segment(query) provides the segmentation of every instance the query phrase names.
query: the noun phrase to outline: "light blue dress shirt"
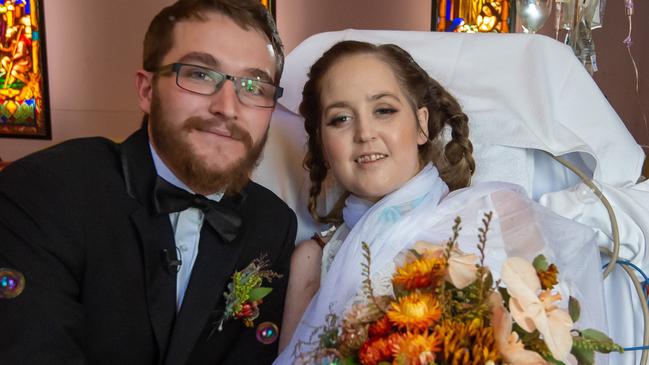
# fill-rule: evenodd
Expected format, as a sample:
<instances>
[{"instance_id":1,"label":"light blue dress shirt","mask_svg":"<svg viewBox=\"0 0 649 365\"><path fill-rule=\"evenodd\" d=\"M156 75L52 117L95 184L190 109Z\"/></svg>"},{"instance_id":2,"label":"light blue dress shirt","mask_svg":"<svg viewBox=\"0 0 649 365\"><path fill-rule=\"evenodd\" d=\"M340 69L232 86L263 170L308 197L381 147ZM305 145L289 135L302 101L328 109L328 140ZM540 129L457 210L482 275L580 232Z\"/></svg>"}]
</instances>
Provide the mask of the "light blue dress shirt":
<instances>
[{"instance_id":1,"label":"light blue dress shirt","mask_svg":"<svg viewBox=\"0 0 649 365\"><path fill-rule=\"evenodd\" d=\"M183 211L171 213L169 215L174 235L177 254L182 263L177 274L176 294L177 304L177 311L180 310L184 297L198 253L201 228L204 220L203 212L199 209L191 207ZM153 147L149 145L157 174L170 183L193 194L194 192L175 176L172 171L168 168L157 154ZM207 196L207 198L218 202L222 197L224 193L217 193Z\"/></svg>"}]
</instances>

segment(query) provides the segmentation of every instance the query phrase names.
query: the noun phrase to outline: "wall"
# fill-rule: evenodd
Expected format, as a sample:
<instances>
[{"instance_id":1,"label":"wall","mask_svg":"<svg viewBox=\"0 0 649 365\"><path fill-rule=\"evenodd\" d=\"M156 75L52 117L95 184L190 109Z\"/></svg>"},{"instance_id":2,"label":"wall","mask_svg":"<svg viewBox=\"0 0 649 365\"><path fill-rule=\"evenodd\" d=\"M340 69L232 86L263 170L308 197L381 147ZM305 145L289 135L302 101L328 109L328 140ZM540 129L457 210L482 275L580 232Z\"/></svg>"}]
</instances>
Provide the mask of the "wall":
<instances>
[{"instance_id":1,"label":"wall","mask_svg":"<svg viewBox=\"0 0 649 365\"><path fill-rule=\"evenodd\" d=\"M142 115L137 106L134 84L134 73L141 63L141 41L151 17L161 8L174 0L114 0L109 2L100 0L58 0L44 2L53 137L53 141L0 138L0 157L6 160L13 160L50 145L73 137L100 135L116 140L125 139L139 124ZM600 70L594 78L615 109L625 121L639 143L649 146L649 132L646 128L643 116L649 114L647 90L649 86L649 24L640 20L649 18L649 5L646 1L635 0L634 35L633 49L640 72L640 95L635 94L632 70L626 49L621 42L626 36L627 26L622 1L609 0L606 11L605 28L594 32ZM374 29L429 30L431 5L428 0L330 0L326 1L306 0L277 0L278 27L288 52L308 36L320 32L349 28ZM553 34L552 25L549 21L540 33Z\"/></svg>"},{"instance_id":2,"label":"wall","mask_svg":"<svg viewBox=\"0 0 649 365\"><path fill-rule=\"evenodd\" d=\"M649 130L647 122L649 115L649 23L649 2L641 0L634 0L634 9L631 53L634 57L639 73L639 83L638 94L635 90L635 73L629 52L623 42L628 33L628 22L623 1L617 0L609 0L606 5L603 28L592 30L597 54L597 63L599 71L594 74L594 79L613 107L627 126L638 143L643 146L645 154L649 155ZM539 33L554 37L554 12Z\"/></svg>"},{"instance_id":3,"label":"wall","mask_svg":"<svg viewBox=\"0 0 649 365\"><path fill-rule=\"evenodd\" d=\"M116 140L122 140L138 127L142 115L137 106L134 84L134 73L141 65L141 41L151 18L162 8L174 0L114 0L109 2L100 0L57 0L44 2L48 67L53 138L48 140L12 139L0 138L0 159L14 160L32 152L71 138L100 135ZM321 31L339 29L349 24L359 28L412 29L427 30L429 26L430 4L424 5L425 12L421 11L422 0L393 1L389 0L373 1L367 0L345 1L280 0L276 11L280 14L279 25L287 50L293 48L308 35ZM366 14L366 8L382 9L380 13L370 14Z\"/></svg>"},{"instance_id":4,"label":"wall","mask_svg":"<svg viewBox=\"0 0 649 365\"><path fill-rule=\"evenodd\" d=\"M142 115L137 105L134 83L134 75L141 63L141 44L147 25L158 10L173 0L115 0L111 1L91 0L86 1L70 0L43 1L44 7L49 85L53 140L8 139L0 138L0 157L5 160L14 160L32 152L71 138L100 135L116 140L121 140L130 134L139 124Z\"/></svg>"},{"instance_id":5,"label":"wall","mask_svg":"<svg viewBox=\"0 0 649 365\"><path fill-rule=\"evenodd\" d=\"M626 47L622 42L628 34L628 28L623 1L608 1L604 28L595 31L594 37L598 51L598 58L600 71L596 73L594 78L614 108L625 122L636 139L644 148L645 154L649 155L649 130L648 126L649 110L649 22L649 2L642 0L635 0L635 14L633 18L633 30L632 34L633 44L631 50L639 71L639 86L638 93L635 92L635 75L632 63Z\"/></svg>"},{"instance_id":6,"label":"wall","mask_svg":"<svg viewBox=\"0 0 649 365\"><path fill-rule=\"evenodd\" d=\"M329 0L325 1L305 0L277 0L276 10L277 14L277 25L287 53L309 36L318 33L349 28L362 29L405 30L415 30L426 31L430 30L431 2L426 0Z\"/></svg>"},{"instance_id":7,"label":"wall","mask_svg":"<svg viewBox=\"0 0 649 365\"><path fill-rule=\"evenodd\" d=\"M635 0L635 14L633 18L633 42L632 50L639 70L639 94L635 93L635 77L627 49L622 42L627 35L628 27L623 0L608 0L605 11L604 27L593 31L597 52L599 71L594 74L594 79L613 107L625 123L639 144L643 146L645 153L649 155L649 130L647 122L649 115L649 22L643 20L649 19L649 2L642 0ZM302 40L313 34L320 32L349 28L369 29L430 30L431 2L426 0L403 0L399 1L383 0L333 0L325 1L303 0L278 0L277 6L278 20L278 27L287 51L291 50ZM551 14L548 20L539 33L554 37L553 23L554 14Z\"/></svg>"}]
</instances>

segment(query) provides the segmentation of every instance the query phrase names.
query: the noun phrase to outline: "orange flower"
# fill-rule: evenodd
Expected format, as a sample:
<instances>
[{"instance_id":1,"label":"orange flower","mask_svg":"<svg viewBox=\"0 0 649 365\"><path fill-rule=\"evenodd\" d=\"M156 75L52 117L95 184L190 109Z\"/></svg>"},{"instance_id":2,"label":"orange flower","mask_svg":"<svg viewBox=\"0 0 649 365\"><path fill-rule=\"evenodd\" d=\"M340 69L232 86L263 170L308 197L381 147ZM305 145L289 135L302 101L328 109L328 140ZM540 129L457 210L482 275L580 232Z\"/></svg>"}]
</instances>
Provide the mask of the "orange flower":
<instances>
[{"instance_id":1,"label":"orange flower","mask_svg":"<svg viewBox=\"0 0 649 365\"><path fill-rule=\"evenodd\" d=\"M441 350L441 339L435 334L430 334L425 332L420 334L410 333L405 333L395 340L393 347L393 354L395 358L395 363L413 365L424 365L434 363L435 357L435 353Z\"/></svg>"},{"instance_id":2,"label":"orange flower","mask_svg":"<svg viewBox=\"0 0 649 365\"><path fill-rule=\"evenodd\" d=\"M454 285L457 289L463 289L475 281L477 277L477 268L476 263L479 257L474 254L467 254L454 247L450 254L447 271L445 275L446 280ZM446 247L423 241L417 241L414 246L413 249L425 259L443 257Z\"/></svg>"},{"instance_id":3,"label":"orange flower","mask_svg":"<svg viewBox=\"0 0 649 365\"><path fill-rule=\"evenodd\" d=\"M362 346L359 351L359 359L362 365L376 365L383 361L391 362L393 358L391 349L393 345L389 339L381 338L367 340Z\"/></svg>"},{"instance_id":4,"label":"orange flower","mask_svg":"<svg viewBox=\"0 0 649 365\"><path fill-rule=\"evenodd\" d=\"M369 336L373 338L376 337L384 337L388 335L392 330L392 326L387 316L387 315L381 318L369 326L368 331Z\"/></svg>"},{"instance_id":5,"label":"orange flower","mask_svg":"<svg viewBox=\"0 0 649 365\"><path fill-rule=\"evenodd\" d=\"M550 264L546 271L537 271L537 274L541 283L542 289L550 289L554 287L558 282L558 269L554 264Z\"/></svg>"},{"instance_id":6,"label":"orange flower","mask_svg":"<svg viewBox=\"0 0 649 365\"><path fill-rule=\"evenodd\" d=\"M445 276L445 261L443 257L438 258L423 258L417 259L398 268L396 272L393 276L393 285L402 287L409 291L419 288L426 288L439 282Z\"/></svg>"},{"instance_id":7,"label":"orange flower","mask_svg":"<svg viewBox=\"0 0 649 365\"><path fill-rule=\"evenodd\" d=\"M387 313L388 319L399 328L411 331L424 331L433 326L441 317L442 308L431 294L426 294L414 293L400 298L398 302L392 303Z\"/></svg>"},{"instance_id":8,"label":"orange flower","mask_svg":"<svg viewBox=\"0 0 649 365\"><path fill-rule=\"evenodd\" d=\"M485 364L489 361L496 362L500 360L500 355L498 351L494 337L494 330L490 326L485 327L482 318L475 318L472 320L464 322L449 320L445 321L436 327L436 331L443 342L443 350L440 354L442 360L447 364Z\"/></svg>"}]
</instances>

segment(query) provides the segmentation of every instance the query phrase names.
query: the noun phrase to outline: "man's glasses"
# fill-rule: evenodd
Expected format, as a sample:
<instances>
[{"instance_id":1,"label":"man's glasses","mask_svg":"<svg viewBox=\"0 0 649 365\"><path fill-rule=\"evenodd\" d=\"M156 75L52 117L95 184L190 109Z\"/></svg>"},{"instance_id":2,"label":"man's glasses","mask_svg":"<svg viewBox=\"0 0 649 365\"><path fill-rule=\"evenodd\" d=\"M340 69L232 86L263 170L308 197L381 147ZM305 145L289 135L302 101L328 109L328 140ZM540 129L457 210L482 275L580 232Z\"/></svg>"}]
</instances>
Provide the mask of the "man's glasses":
<instances>
[{"instance_id":1,"label":"man's glasses","mask_svg":"<svg viewBox=\"0 0 649 365\"><path fill-rule=\"evenodd\" d=\"M234 76L203 67L189 64L177 63L173 63L159 68L156 72L176 72L176 84L184 90L203 95L211 95L217 92L222 86L226 80L230 80L234 83L237 96L241 102L247 105L268 108L273 107L277 99L283 95L283 88L276 86L271 83L254 78Z\"/></svg>"}]
</instances>

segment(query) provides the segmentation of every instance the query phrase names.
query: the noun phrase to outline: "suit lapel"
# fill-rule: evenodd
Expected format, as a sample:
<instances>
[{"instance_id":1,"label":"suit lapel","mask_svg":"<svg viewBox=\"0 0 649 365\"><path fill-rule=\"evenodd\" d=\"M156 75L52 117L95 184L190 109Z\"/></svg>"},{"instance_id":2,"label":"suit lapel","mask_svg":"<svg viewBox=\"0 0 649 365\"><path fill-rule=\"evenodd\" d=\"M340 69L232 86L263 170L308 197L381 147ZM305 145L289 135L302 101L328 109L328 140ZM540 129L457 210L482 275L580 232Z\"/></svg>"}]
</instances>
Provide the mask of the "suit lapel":
<instances>
[{"instance_id":1,"label":"suit lapel","mask_svg":"<svg viewBox=\"0 0 649 365\"><path fill-rule=\"evenodd\" d=\"M204 222L199 244L199 253L193 268L190 280L177 321L174 326L169 349L166 358L165 365L185 364L202 332L209 326L217 325L209 322L210 316L215 311L223 308L216 308L230 280L242 251L245 240L245 223L238 237L234 242L227 244L221 241L209 224Z\"/></svg>"},{"instance_id":2,"label":"suit lapel","mask_svg":"<svg viewBox=\"0 0 649 365\"><path fill-rule=\"evenodd\" d=\"M164 215L152 219L143 208L134 212L131 216L132 220L138 231L142 245L143 253L145 276L146 296L150 319L159 349L159 358L163 357L167 347L176 311L176 274L163 265L163 250L167 249L171 252L176 252L168 216Z\"/></svg>"},{"instance_id":3,"label":"suit lapel","mask_svg":"<svg viewBox=\"0 0 649 365\"><path fill-rule=\"evenodd\" d=\"M152 328L158 347L158 358L162 359L166 353L176 312L176 274L167 270L162 254L164 248L175 253L174 235L168 215L155 215L151 197L156 174L153 162L151 157L145 128L141 128L121 145L121 157L123 174L128 193L141 204L131 214L131 219L139 235L143 258L147 304Z\"/></svg>"}]
</instances>

